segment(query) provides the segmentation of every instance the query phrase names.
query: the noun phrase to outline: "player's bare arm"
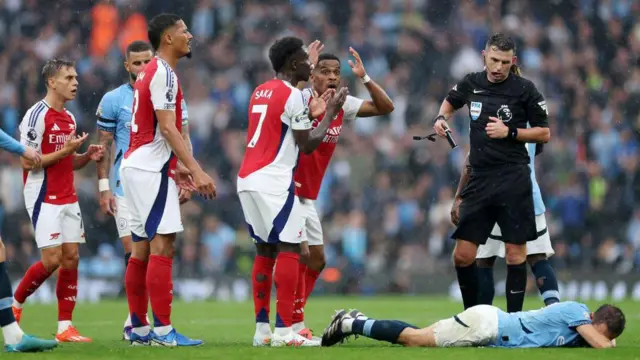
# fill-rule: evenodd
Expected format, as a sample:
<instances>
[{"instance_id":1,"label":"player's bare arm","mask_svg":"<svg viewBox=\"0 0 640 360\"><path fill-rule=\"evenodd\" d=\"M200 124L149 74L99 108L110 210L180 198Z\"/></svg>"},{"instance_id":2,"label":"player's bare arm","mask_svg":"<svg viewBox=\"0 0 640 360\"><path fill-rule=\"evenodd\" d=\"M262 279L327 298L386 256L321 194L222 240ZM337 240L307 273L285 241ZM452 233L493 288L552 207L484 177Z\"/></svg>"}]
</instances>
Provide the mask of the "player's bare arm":
<instances>
[{"instance_id":1,"label":"player's bare arm","mask_svg":"<svg viewBox=\"0 0 640 360\"><path fill-rule=\"evenodd\" d=\"M97 161L97 174L99 183L100 199L100 208L106 215L114 216L116 209L115 199L111 191L108 187L109 181L109 175L111 164L111 155L112 151L111 147L114 140L114 133L108 130L98 129L99 144L104 147L104 154L101 160Z\"/></svg>"},{"instance_id":2,"label":"player's bare arm","mask_svg":"<svg viewBox=\"0 0 640 360\"><path fill-rule=\"evenodd\" d=\"M327 103L325 116L315 129L300 131L293 131L294 137L301 151L308 154L314 151L322 142L326 134L326 132L334 118L339 112L344 104L344 103L349 92L347 88L343 86Z\"/></svg>"},{"instance_id":3,"label":"player's bare arm","mask_svg":"<svg viewBox=\"0 0 640 360\"><path fill-rule=\"evenodd\" d=\"M88 138L88 134L84 133L85 134L77 137L74 130L69 136L62 149L48 154L42 155L41 160L40 167L45 168L50 166L58 162L64 158L76 152L76 151L81 145ZM33 162L21 156L21 165L24 170L31 170L36 169Z\"/></svg>"},{"instance_id":4,"label":"player's bare arm","mask_svg":"<svg viewBox=\"0 0 640 360\"><path fill-rule=\"evenodd\" d=\"M362 80L370 95L372 100L365 100L360 107L357 114L358 117L368 117L384 115L391 113L394 109L394 105L391 99L380 85L370 78L367 74L360 56L356 50L351 47L348 49L355 60L349 60L348 63L351 68L354 75Z\"/></svg>"},{"instance_id":5,"label":"player's bare arm","mask_svg":"<svg viewBox=\"0 0 640 360\"><path fill-rule=\"evenodd\" d=\"M597 330L595 326L591 324L587 324L576 327L576 330L585 341L592 347L597 349L608 348L614 347L614 343L601 333Z\"/></svg>"},{"instance_id":6,"label":"player's bare arm","mask_svg":"<svg viewBox=\"0 0 640 360\"><path fill-rule=\"evenodd\" d=\"M188 123L184 123L182 127L182 137L185 142L190 153L193 155L193 148L190 136ZM181 205L187 202L191 199L192 191L185 187L180 186L179 195L179 199ZM191 175L187 174L185 175L188 177Z\"/></svg>"},{"instance_id":7,"label":"player's bare arm","mask_svg":"<svg viewBox=\"0 0 640 360\"><path fill-rule=\"evenodd\" d=\"M450 129L447 125L447 120L455 113L456 109L449 101L445 99L441 105L439 112L433 127L436 132L439 136L446 137L446 130Z\"/></svg>"},{"instance_id":8,"label":"player's bare arm","mask_svg":"<svg viewBox=\"0 0 640 360\"><path fill-rule=\"evenodd\" d=\"M101 145L97 145L93 144L88 147L87 152L81 154L77 153L73 153L73 169L78 170L84 168L89 162L94 161L98 161L103 158L104 152L104 147Z\"/></svg>"},{"instance_id":9,"label":"player's bare arm","mask_svg":"<svg viewBox=\"0 0 640 360\"><path fill-rule=\"evenodd\" d=\"M181 134L178 130L175 124L176 120L175 110L156 110L155 112L158 120L160 131L179 160L191 173L193 177L199 192L202 196L208 199L215 197L215 185L212 179L204 172L191 153Z\"/></svg>"},{"instance_id":10,"label":"player's bare arm","mask_svg":"<svg viewBox=\"0 0 640 360\"><path fill-rule=\"evenodd\" d=\"M463 168L461 172L461 176L459 182L455 195L454 200L450 214L452 223L457 226L459 219L459 207L462 200L461 197L461 193L464 188L470 179L471 167L469 160L469 154L467 154Z\"/></svg>"}]
</instances>

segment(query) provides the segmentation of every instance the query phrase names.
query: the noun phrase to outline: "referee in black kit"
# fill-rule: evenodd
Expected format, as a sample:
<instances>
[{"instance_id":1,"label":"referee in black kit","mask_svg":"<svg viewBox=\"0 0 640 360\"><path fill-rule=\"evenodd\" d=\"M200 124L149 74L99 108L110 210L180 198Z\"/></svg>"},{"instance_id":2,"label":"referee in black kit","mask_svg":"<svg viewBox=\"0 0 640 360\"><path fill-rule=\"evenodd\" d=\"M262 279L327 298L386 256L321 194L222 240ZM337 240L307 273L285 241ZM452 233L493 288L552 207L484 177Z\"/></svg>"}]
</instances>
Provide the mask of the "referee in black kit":
<instances>
[{"instance_id":1,"label":"referee in black kit","mask_svg":"<svg viewBox=\"0 0 640 360\"><path fill-rule=\"evenodd\" d=\"M524 298L527 277L526 266L526 242L537 238L528 153L526 143L547 143L550 138L545 100L532 82L520 76L515 54L516 48L514 40L501 33L491 36L482 52L486 70L476 73L471 73L451 89L441 106L439 114L434 120L434 129L439 136L446 136L447 127L446 122L456 110L466 105L469 109L470 123L470 151L466 168L470 180L460 193L461 200L457 228L452 236L456 241L453 259L465 309L478 304L478 290L477 269L475 260L478 246L486 242L496 221L502 231L502 239L509 255L507 259L508 271L506 285L507 299L511 296Z\"/></svg>"}]
</instances>

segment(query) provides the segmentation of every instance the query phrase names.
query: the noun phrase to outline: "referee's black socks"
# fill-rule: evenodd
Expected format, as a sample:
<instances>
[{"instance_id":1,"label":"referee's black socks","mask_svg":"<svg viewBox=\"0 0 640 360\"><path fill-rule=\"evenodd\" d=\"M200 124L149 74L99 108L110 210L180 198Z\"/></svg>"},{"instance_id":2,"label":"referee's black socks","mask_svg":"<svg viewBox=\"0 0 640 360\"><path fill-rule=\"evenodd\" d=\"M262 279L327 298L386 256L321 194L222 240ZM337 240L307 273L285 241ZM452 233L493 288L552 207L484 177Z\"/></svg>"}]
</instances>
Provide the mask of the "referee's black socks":
<instances>
[{"instance_id":1,"label":"referee's black socks","mask_svg":"<svg viewBox=\"0 0 640 360\"><path fill-rule=\"evenodd\" d=\"M455 266L458 281L462 296L463 300L464 308L467 309L474 306L478 304L478 277L477 266L475 261L469 266L463 267Z\"/></svg>"},{"instance_id":2,"label":"referee's black socks","mask_svg":"<svg viewBox=\"0 0 640 360\"><path fill-rule=\"evenodd\" d=\"M507 265L506 295L507 301L507 310L509 313L522 311L526 289L527 277L526 261L517 265Z\"/></svg>"}]
</instances>

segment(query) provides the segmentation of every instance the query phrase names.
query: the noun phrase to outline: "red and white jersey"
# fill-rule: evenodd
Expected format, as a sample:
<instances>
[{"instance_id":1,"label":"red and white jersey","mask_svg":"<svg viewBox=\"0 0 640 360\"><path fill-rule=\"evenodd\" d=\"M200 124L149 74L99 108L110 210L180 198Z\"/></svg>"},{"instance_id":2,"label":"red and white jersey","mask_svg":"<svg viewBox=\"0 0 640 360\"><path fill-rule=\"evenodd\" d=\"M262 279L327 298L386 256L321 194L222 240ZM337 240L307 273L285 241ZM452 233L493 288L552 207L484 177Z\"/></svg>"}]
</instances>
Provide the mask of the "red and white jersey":
<instances>
[{"instance_id":1,"label":"red and white jersey","mask_svg":"<svg viewBox=\"0 0 640 360\"><path fill-rule=\"evenodd\" d=\"M180 133L182 129L182 105L183 95L176 75L169 65L162 59L155 56L143 69L138 75L134 87L133 115L131 121L131 131L129 148L124 157L121 168L135 168L152 172L160 172L167 165L168 176L172 176L177 164L177 159L168 143L160 131L155 110L167 110L174 111L176 115L176 128Z\"/></svg>"},{"instance_id":2,"label":"red and white jersey","mask_svg":"<svg viewBox=\"0 0 640 360\"><path fill-rule=\"evenodd\" d=\"M37 150L44 155L53 153L62 149L71 132L76 131L76 122L74 116L65 109L60 112L51 107L42 99L26 111L19 128L21 143ZM77 197L74 185L73 155L69 155L58 162L44 169L24 171L24 197L27 208L35 207L37 203L47 203L57 205L69 204L77 202Z\"/></svg>"},{"instance_id":3,"label":"red and white jersey","mask_svg":"<svg viewBox=\"0 0 640 360\"><path fill-rule=\"evenodd\" d=\"M294 177L296 188L296 195L308 199L316 199L320 190L321 184L335 149L345 120L350 121L355 120L358 112L364 100L352 96L348 96L342 108L330 125L322 142L315 151L310 154L301 153L299 158ZM312 90L307 88L302 91L307 105L312 97ZM312 127L316 128L318 124L323 118L324 114L313 121Z\"/></svg>"},{"instance_id":4,"label":"red and white jersey","mask_svg":"<svg viewBox=\"0 0 640 360\"><path fill-rule=\"evenodd\" d=\"M237 186L237 191L258 191L278 195L293 190L293 171L296 165L299 150L295 142L293 130L311 130L311 123L308 117L308 110L301 91L285 81L273 79L259 86L254 90L249 105L249 116L247 136L247 146L241 167L238 173Z\"/></svg>"}]
</instances>

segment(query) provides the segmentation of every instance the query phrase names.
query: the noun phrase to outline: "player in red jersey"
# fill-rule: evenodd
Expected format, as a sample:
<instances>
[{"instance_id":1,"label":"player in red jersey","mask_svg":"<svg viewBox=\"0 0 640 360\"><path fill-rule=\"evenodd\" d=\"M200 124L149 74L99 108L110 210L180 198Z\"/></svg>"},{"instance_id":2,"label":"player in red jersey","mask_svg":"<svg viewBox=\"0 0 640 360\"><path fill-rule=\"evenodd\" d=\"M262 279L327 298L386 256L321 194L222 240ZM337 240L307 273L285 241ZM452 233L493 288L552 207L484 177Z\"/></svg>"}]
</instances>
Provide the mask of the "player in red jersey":
<instances>
[{"instance_id":1,"label":"player in red jersey","mask_svg":"<svg viewBox=\"0 0 640 360\"><path fill-rule=\"evenodd\" d=\"M319 346L319 341L309 340L293 332L291 327L298 274L302 228L298 198L294 195L293 174L299 151L309 153L316 149L320 144L329 125L328 121L321 121L313 131L310 118L314 119L326 110L332 116L338 112L346 98L348 92L345 87L329 99L316 97L307 108L300 91L295 86L300 81L307 81L310 75L311 66L308 53L304 50L302 40L294 37L286 37L274 42L268 53L277 77L257 87L252 94L249 106L249 119L246 150L237 180L237 189L243 211L250 233L256 244L257 252L253 267L252 280L256 321L256 331L253 341L254 346ZM272 335L269 323L270 297L273 276L275 278L277 297L277 311L275 331Z\"/></svg>"},{"instance_id":2,"label":"player in red jersey","mask_svg":"<svg viewBox=\"0 0 640 360\"><path fill-rule=\"evenodd\" d=\"M190 56L192 37L181 17L171 14L162 14L153 18L148 25L148 34L150 42L156 52L156 57L147 64L138 75L134 87L133 114L131 120L131 130L130 145L121 166L121 179L123 183L125 199L130 209L130 227L132 234L132 254L126 271L125 282L133 329L130 338L132 345L195 346L202 344L202 340L193 340L177 332L171 325L171 306L173 297L172 264L176 234L183 231L180 210L178 187L184 184L209 199L215 197L215 186L212 179L204 172L193 156L181 134L183 93L174 70L181 58ZM149 299L154 317L154 328L151 332L146 317Z\"/></svg>"},{"instance_id":3,"label":"player in red jersey","mask_svg":"<svg viewBox=\"0 0 640 360\"><path fill-rule=\"evenodd\" d=\"M310 154L301 154L294 175L296 186L296 193L300 199L301 205L301 212L304 218L303 246L303 254L310 254L300 262L299 277L293 330L298 333L308 338L312 338L311 331L304 325L304 307L325 264L322 229L319 216L315 204L322 181L335 149L344 123L355 120L356 117L368 117L390 114L394 109L393 102L381 87L367 75L361 58L354 48L348 49L355 60L348 62L354 75L362 81L366 87L372 100L365 100L354 97L348 96L342 108L330 124L322 143L317 150ZM340 59L335 55L324 53L319 55L318 61L311 75L312 88L302 89L305 99L313 99L313 93L323 94L327 91L335 90L340 84L341 78L340 70L341 64ZM319 120L323 118L324 114L312 123L315 128ZM299 87L306 85L298 83Z\"/></svg>"},{"instance_id":4,"label":"player in red jersey","mask_svg":"<svg viewBox=\"0 0 640 360\"><path fill-rule=\"evenodd\" d=\"M20 321L23 304L53 272L59 269L56 290L58 302L58 328L56 340L60 342L90 342L91 339L80 335L71 322L76 301L78 280L78 251L80 243L85 243L85 236L81 214L75 189L73 171L83 168L92 160L100 160L103 154L103 147L99 145L90 145L87 152L81 155L75 152L89 135L76 136L76 122L74 116L63 107L65 103L74 99L77 92L78 82L74 62L54 58L43 66L42 75L47 87L47 95L27 111L20 125L21 142L41 152L43 157L38 167L28 159L21 158L22 166L24 170L24 194L25 204L33 224L37 246L41 251L41 260L31 266L17 287L14 298L13 309L16 320Z\"/></svg>"}]
</instances>

